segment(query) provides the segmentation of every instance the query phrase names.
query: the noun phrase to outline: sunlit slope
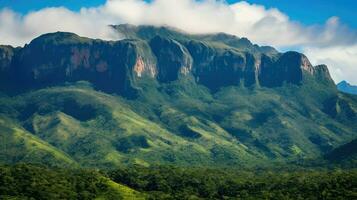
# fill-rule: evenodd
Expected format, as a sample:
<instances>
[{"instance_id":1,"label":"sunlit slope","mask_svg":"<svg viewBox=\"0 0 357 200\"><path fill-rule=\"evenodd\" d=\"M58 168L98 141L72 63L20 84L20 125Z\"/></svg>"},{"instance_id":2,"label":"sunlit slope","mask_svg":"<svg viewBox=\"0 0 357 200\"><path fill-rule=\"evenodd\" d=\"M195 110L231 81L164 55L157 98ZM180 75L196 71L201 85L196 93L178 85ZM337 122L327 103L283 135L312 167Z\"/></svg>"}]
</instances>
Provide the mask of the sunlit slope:
<instances>
[{"instance_id":1,"label":"sunlit slope","mask_svg":"<svg viewBox=\"0 0 357 200\"><path fill-rule=\"evenodd\" d=\"M149 165L158 164L203 165L208 166L237 166L261 164L273 165L277 162L288 162L321 157L339 146L357 138L357 96L339 93L326 65L313 66L305 55L298 52L279 52L272 47L262 47L251 43L248 39L222 33L193 35L168 27L120 25L112 27L127 38L119 41L107 41L81 37L72 33L58 32L41 35L22 48L14 48L0 45L0 116L5 122L8 138L19 132L32 136L56 152L81 166L92 167L110 167L129 164ZM14 157L3 157L2 162L13 162ZM11 147L12 140L6 139L3 144ZM23 153L30 146L18 151Z\"/></svg>"},{"instance_id":2,"label":"sunlit slope","mask_svg":"<svg viewBox=\"0 0 357 200\"><path fill-rule=\"evenodd\" d=\"M108 178L107 185L108 186L107 191L106 191L94 199L97 200L109 200L116 199L121 200L119 199L126 200L143 200L147 199L145 194L138 192L128 187L121 184L119 184L109 179Z\"/></svg>"},{"instance_id":3,"label":"sunlit slope","mask_svg":"<svg viewBox=\"0 0 357 200\"><path fill-rule=\"evenodd\" d=\"M67 87L46 89L20 96L14 98L13 108L18 109L14 116L29 132L68 154L79 163L86 166L108 166L119 165L123 163L136 163L146 165L157 162L176 162L185 164L192 163L207 163L214 162L209 148L220 145L227 146L227 151L234 153L237 158L248 159L249 155L246 153L243 145L236 145L227 139L230 135L222 130L223 136L214 135L218 126L207 131L198 126L207 126L198 121L194 120L198 125L192 123L192 129L205 135L205 139L192 140L169 131L159 123L155 123L135 113L127 103L121 98L98 92L87 88Z\"/></svg>"},{"instance_id":4,"label":"sunlit slope","mask_svg":"<svg viewBox=\"0 0 357 200\"><path fill-rule=\"evenodd\" d=\"M39 163L45 164L51 166L71 166L73 167L78 166L76 162L71 157L61 150L51 145L47 142L30 133L6 118L0 116L0 163L16 163L20 162Z\"/></svg>"},{"instance_id":5,"label":"sunlit slope","mask_svg":"<svg viewBox=\"0 0 357 200\"><path fill-rule=\"evenodd\" d=\"M143 165L151 165L157 163L173 163L185 165L247 165L275 161L284 162L296 159L318 157L355 137L356 125L356 118L346 117L346 113L355 113L356 104L353 97L338 96L336 115L330 115L314 96L307 97L308 92L303 87L289 86L279 89L248 89L237 87L226 87L213 95L205 87L189 84L190 80L186 80L155 87L143 88L140 97L134 100L128 100L116 95L112 95L93 90L87 83L42 89L13 97L2 97L1 101L7 104L1 110L2 116L6 116L2 122L2 128L7 138L2 141L4 146L12 146L13 151L22 152L34 148L49 152L54 155L48 159L65 164L76 163L82 166L112 167L132 163ZM26 144L37 142L38 146L28 145L20 148L11 144L21 135ZM16 162L14 153L3 158L1 162ZM42 160L37 154L27 153L26 158ZM345 102L342 108L338 102Z\"/></svg>"},{"instance_id":6,"label":"sunlit slope","mask_svg":"<svg viewBox=\"0 0 357 200\"><path fill-rule=\"evenodd\" d=\"M146 199L147 195L144 193L137 191L119 183L114 182L105 175L97 170L84 169L62 168L55 167L50 168L39 165L29 164L17 164L13 165L0 165L0 179L2 184L0 190L0 199L4 200L17 199L49 199L53 200L60 199L87 199L110 200L141 200Z\"/></svg>"}]
</instances>

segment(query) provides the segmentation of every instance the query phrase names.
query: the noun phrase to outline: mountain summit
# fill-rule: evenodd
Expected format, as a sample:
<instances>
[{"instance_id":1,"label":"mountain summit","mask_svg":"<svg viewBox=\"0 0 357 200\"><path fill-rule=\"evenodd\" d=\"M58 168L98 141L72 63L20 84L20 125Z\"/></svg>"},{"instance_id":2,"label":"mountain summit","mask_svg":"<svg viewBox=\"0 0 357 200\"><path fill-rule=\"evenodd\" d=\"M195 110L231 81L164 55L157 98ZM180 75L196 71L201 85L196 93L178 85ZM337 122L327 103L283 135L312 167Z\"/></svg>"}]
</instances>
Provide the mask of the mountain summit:
<instances>
[{"instance_id":1,"label":"mountain summit","mask_svg":"<svg viewBox=\"0 0 357 200\"><path fill-rule=\"evenodd\" d=\"M339 89L342 93L343 92L351 94L357 94L357 86L352 85L345 81L341 81L341 82L337 84L338 91Z\"/></svg>"},{"instance_id":2,"label":"mountain summit","mask_svg":"<svg viewBox=\"0 0 357 200\"><path fill-rule=\"evenodd\" d=\"M71 165L109 167L133 163L144 165L156 163L174 163L184 165L239 165L268 164L272 162L288 162L294 160L320 157L342 144L356 138L357 128L357 97L338 92L326 65L312 66L307 57L299 52L280 53L272 47L254 45L246 38L239 38L225 33L193 35L168 27L119 25L112 27L127 38L119 41L107 41L84 38L74 34L59 32L42 35L20 49L7 46L0 46L0 80L1 98L0 118L1 142L1 161L11 163L27 161L58 165Z\"/></svg>"},{"instance_id":3,"label":"mountain summit","mask_svg":"<svg viewBox=\"0 0 357 200\"><path fill-rule=\"evenodd\" d=\"M256 86L269 87L276 87L281 86L285 83L302 84L304 80L311 79L333 85L326 65L312 66L306 56L297 52L278 53L273 47L261 47L254 45L246 38L240 38L222 33L205 35L190 35L165 27L120 25L112 27L129 39L112 42L83 38L71 33L58 32L43 35L35 39L28 45L21 49L13 49L9 47L1 48L2 60L2 73L12 81L21 81L25 86L38 87L73 81L84 80L90 81L99 89L124 95L135 92L139 89L138 80L146 78L154 79L161 83L174 81L186 76L192 76L196 82L205 86L214 91L225 86L237 86L242 85L246 87Z\"/></svg>"}]
</instances>

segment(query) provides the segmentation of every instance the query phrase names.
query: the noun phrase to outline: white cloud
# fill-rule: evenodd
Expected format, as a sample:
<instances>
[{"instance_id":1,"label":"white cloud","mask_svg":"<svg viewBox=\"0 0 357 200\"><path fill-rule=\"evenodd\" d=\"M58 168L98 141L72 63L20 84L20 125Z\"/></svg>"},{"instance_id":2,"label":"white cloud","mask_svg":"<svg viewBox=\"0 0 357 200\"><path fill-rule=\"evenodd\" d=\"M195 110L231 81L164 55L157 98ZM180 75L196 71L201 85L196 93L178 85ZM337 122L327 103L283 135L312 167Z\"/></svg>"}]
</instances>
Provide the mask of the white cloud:
<instances>
[{"instance_id":1,"label":"white cloud","mask_svg":"<svg viewBox=\"0 0 357 200\"><path fill-rule=\"evenodd\" d=\"M244 1L229 5L223 1L211 0L155 0L150 3L140 0L109 0L102 6L91 8L83 8L77 13L61 7L57 8L48 8L33 12L23 16L8 9L0 10L0 44L22 45L40 34L57 31L71 31L83 36L106 39L118 39L118 35L108 28L108 24L130 23L134 24L169 25L192 33L225 32L248 38L257 44L272 45L281 49L287 49L291 47L299 47L309 56L313 63L317 64L321 62L328 64L332 75L336 81L344 79L356 84L357 79L356 75L357 62L355 54L357 43L357 30L352 30L340 23L338 17L330 17L325 24L306 26L290 19L286 14L274 8L268 8L255 4L250 4Z\"/></svg>"},{"instance_id":2,"label":"white cloud","mask_svg":"<svg viewBox=\"0 0 357 200\"><path fill-rule=\"evenodd\" d=\"M56 8L46 8L35 12L31 12L25 16L21 16L20 14L6 8L0 11L0 44L9 44L15 46L23 45L39 35L50 32L63 31L74 32L82 36L106 39L119 39L119 35L112 30L107 24L107 22L98 16L92 16L89 12L83 13L82 12L76 13L62 7L58 7Z\"/></svg>"},{"instance_id":3,"label":"white cloud","mask_svg":"<svg viewBox=\"0 0 357 200\"><path fill-rule=\"evenodd\" d=\"M357 44L349 46L341 46L321 48L312 47L308 47L303 50L310 59L312 63L323 63L329 66L330 73L333 79L337 82L344 80L348 80L352 84L357 85Z\"/></svg>"}]
</instances>

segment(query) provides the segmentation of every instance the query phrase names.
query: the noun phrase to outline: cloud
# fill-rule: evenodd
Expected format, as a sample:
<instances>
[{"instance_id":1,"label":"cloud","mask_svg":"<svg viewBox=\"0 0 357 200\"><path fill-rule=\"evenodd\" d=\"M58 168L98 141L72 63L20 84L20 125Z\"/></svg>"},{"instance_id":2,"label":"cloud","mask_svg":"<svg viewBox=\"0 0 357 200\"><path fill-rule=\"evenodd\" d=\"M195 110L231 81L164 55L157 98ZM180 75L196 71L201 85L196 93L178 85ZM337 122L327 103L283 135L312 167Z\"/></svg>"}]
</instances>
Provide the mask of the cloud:
<instances>
[{"instance_id":1,"label":"cloud","mask_svg":"<svg viewBox=\"0 0 357 200\"><path fill-rule=\"evenodd\" d=\"M189 0L156 0L151 3L147 3L142 0L109 0L101 7L95 10L99 15L109 17L115 22L124 22L138 25L142 24L159 25L169 25L193 33L221 32L225 32L248 38L259 44L269 44L281 47L303 45L326 46L334 44L347 44L353 41L357 41L357 33L350 30L346 27L342 25L337 17L332 17L327 20L325 24L321 25L305 26L297 22L290 20L288 16L277 9L273 8L268 9L261 5L254 4L250 4L244 1L229 5L223 1L207 0L203 1ZM342 34L347 37L341 37Z\"/></svg>"},{"instance_id":2,"label":"cloud","mask_svg":"<svg viewBox=\"0 0 357 200\"><path fill-rule=\"evenodd\" d=\"M329 70L332 77L336 82L343 80L348 80L352 84L357 85L357 44L349 46L339 46L323 48L313 47L307 47L302 50L308 55L312 63L323 63L329 66Z\"/></svg>"},{"instance_id":3,"label":"cloud","mask_svg":"<svg viewBox=\"0 0 357 200\"><path fill-rule=\"evenodd\" d=\"M29 13L23 16L8 9L0 10L0 44L22 45L39 35L47 32L62 31L74 32L82 36L115 40L121 38L106 25L113 24L128 23L138 25L144 24L173 26L188 32L195 33L225 32L250 39L254 42L263 45L271 45L281 49L298 48L308 55L314 64L327 63L335 80L337 81L345 79L356 84L356 75L357 61L355 57L357 42L357 31L349 28L341 23L338 17L332 17L323 24L306 26L296 21L292 21L289 16L275 8L267 8L261 5L248 3L243 1L230 5L221 0L155 0L149 3L143 0L107 0L105 4L97 7L83 8L79 12L74 12L62 7L48 8Z\"/></svg>"},{"instance_id":4,"label":"cloud","mask_svg":"<svg viewBox=\"0 0 357 200\"><path fill-rule=\"evenodd\" d=\"M6 8L0 11L0 44L9 44L15 46L23 45L39 35L50 32L63 31L73 32L83 36L95 38L110 39L118 39L121 37L112 30L104 20L98 16L92 15L90 13L74 12L62 7L58 7L56 8L47 8L34 12L32 12L24 16L20 15L20 14Z\"/></svg>"}]
</instances>

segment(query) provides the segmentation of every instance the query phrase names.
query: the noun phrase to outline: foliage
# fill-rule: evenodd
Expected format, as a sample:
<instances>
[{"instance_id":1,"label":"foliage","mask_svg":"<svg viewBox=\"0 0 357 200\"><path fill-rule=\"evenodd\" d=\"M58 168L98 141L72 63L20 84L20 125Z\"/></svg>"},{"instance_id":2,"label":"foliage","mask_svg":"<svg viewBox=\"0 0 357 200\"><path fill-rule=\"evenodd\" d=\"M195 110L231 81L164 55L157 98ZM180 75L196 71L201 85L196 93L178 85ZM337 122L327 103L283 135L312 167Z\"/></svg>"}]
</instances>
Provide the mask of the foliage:
<instances>
[{"instance_id":1,"label":"foliage","mask_svg":"<svg viewBox=\"0 0 357 200\"><path fill-rule=\"evenodd\" d=\"M141 83L143 88L139 98L129 100L119 96L104 93L92 89L90 85L82 82L61 87L52 87L34 91L11 97L5 96L0 97L0 126L2 142L0 144L0 162L5 163L30 162L41 163L52 166L80 166L110 168L124 164L138 164L146 166L154 163L186 165L241 166L270 165L304 159L311 159L320 157L334 148L355 138L357 117L348 117L356 114L356 99L342 94L337 95L324 106L322 99L330 99L328 92L316 93L317 88L289 85L276 89L260 88L250 89L238 87L225 87L216 93L212 93L202 86L193 84L191 79L182 79L156 88L155 83L148 81ZM329 107L326 111L323 106Z\"/></svg>"},{"instance_id":2,"label":"foliage","mask_svg":"<svg viewBox=\"0 0 357 200\"><path fill-rule=\"evenodd\" d=\"M192 35L167 27L119 25L112 27L124 34L128 39L117 41L106 41L83 38L71 33L58 32L42 35L23 48L0 47L0 163L12 164L22 162L41 163L51 166L75 166L111 168L123 165L138 164L145 166L156 164L174 164L182 166L228 166L232 167L272 165L310 159L322 158L325 154L357 137L357 97L338 92L325 65L311 66L305 55L295 52L280 53L271 47L260 47L251 43L248 39L221 33L216 34Z\"/></svg>"},{"instance_id":3,"label":"foliage","mask_svg":"<svg viewBox=\"0 0 357 200\"><path fill-rule=\"evenodd\" d=\"M267 170L262 173L228 169L186 168L160 166L151 168L134 167L116 170L109 173L111 178L115 181L125 184L140 191L144 191L149 193L151 199L353 199L357 197L357 173L355 170L349 171L330 171L304 170L292 172L286 171L271 171Z\"/></svg>"},{"instance_id":4,"label":"foliage","mask_svg":"<svg viewBox=\"0 0 357 200\"><path fill-rule=\"evenodd\" d=\"M104 200L118 199L119 200L129 196L132 199L141 199L139 193L125 186L115 183L102 175L97 170L81 169L70 169L48 168L40 165L18 164L13 166L0 166L0 199L20 199L53 200L60 199L87 200L96 198Z\"/></svg>"},{"instance_id":5,"label":"foliage","mask_svg":"<svg viewBox=\"0 0 357 200\"><path fill-rule=\"evenodd\" d=\"M300 169L282 170L275 168L260 170L244 170L232 168L218 168L161 166L143 167L137 166L125 167L110 171L101 171L86 169L72 169L50 168L38 165L18 164L17 165L0 167L0 199L84 199L110 200L115 199L179 199L271 199L353 199L357 198L357 170L343 170Z\"/></svg>"}]
</instances>

